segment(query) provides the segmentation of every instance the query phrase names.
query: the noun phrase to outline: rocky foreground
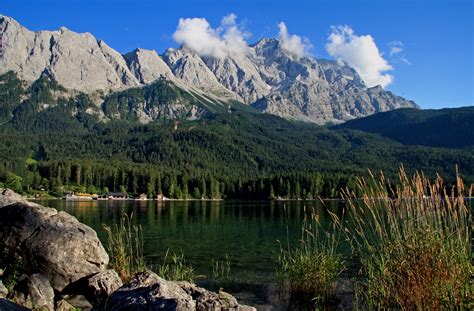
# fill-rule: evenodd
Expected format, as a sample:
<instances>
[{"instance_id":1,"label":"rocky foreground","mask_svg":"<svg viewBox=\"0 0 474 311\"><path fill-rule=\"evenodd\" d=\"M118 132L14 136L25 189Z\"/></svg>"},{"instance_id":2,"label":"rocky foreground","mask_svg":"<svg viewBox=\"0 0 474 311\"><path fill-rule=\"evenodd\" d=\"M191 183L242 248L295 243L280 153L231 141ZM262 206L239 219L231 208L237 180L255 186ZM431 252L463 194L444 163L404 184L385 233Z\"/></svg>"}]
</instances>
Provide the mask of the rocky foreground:
<instances>
[{"instance_id":1,"label":"rocky foreground","mask_svg":"<svg viewBox=\"0 0 474 311\"><path fill-rule=\"evenodd\" d=\"M74 217L64 212L29 202L19 195L8 189L0 189L0 261L0 289L0 310L86 310L255 310L255 308L238 304L237 300L231 295L224 292L213 293L188 282L176 282L164 280L151 271L145 271L136 275L130 282L123 284L117 273L107 268L109 257L93 229L81 223ZM8 290L1 281L7 278L17 278L14 287Z\"/></svg>"}]
</instances>

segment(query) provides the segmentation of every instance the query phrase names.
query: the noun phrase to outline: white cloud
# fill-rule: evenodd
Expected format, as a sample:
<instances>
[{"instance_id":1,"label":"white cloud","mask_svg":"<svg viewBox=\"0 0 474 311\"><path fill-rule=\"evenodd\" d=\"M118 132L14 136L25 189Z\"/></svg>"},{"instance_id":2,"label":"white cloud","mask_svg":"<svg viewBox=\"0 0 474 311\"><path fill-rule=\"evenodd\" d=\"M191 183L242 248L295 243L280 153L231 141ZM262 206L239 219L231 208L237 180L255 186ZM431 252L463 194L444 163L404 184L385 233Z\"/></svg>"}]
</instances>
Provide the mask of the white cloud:
<instances>
[{"instance_id":1,"label":"white cloud","mask_svg":"<svg viewBox=\"0 0 474 311\"><path fill-rule=\"evenodd\" d=\"M297 35L289 35L286 24L283 22L278 23L279 31L278 38L281 43L283 48L295 56L302 57L308 55L310 50L313 46L312 45L307 38L303 38Z\"/></svg>"},{"instance_id":2,"label":"white cloud","mask_svg":"<svg viewBox=\"0 0 474 311\"><path fill-rule=\"evenodd\" d=\"M400 41L393 41L389 43L390 51L390 57L391 57L408 65L411 65L411 63L406 57L404 51L404 46L402 42Z\"/></svg>"},{"instance_id":3,"label":"white cloud","mask_svg":"<svg viewBox=\"0 0 474 311\"><path fill-rule=\"evenodd\" d=\"M389 43L390 49L390 56L393 56L399 54L404 51L403 43L399 41L393 41Z\"/></svg>"},{"instance_id":4,"label":"white cloud","mask_svg":"<svg viewBox=\"0 0 474 311\"><path fill-rule=\"evenodd\" d=\"M345 62L354 68L369 87L380 85L384 87L392 83L394 79L392 75L383 72L393 69L391 65L383 58L372 36L368 35L359 36L355 35L353 30L347 26L338 26L332 27L332 31L328 38L328 42L326 45L326 49L329 55Z\"/></svg>"},{"instance_id":5,"label":"white cloud","mask_svg":"<svg viewBox=\"0 0 474 311\"><path fill-rule=\"evenodd\" d=\"M231 13L223 17L221 21L221 25L225 26L229 25L232 26L236 24L237 15L233 13Z\"/></svg>"},{"instance_id":6,"label":"white cloud","mask_svg":"<svg viewBox=\"0 0 474 311\"><path fill-rule=\"evenodd\" d=\"M248 45L245 39L249 34L244 32L236 22L237 16L233 13L223 17L221 21L221 25L215 29L211 27L208 21L204 18L180 18L178 26L173 35L173 39L180 44L184 44L202 56L208 56L218 58L223 58L231 54L237 54L246 53L248 49Z\"/></svg>"}]
</instances>

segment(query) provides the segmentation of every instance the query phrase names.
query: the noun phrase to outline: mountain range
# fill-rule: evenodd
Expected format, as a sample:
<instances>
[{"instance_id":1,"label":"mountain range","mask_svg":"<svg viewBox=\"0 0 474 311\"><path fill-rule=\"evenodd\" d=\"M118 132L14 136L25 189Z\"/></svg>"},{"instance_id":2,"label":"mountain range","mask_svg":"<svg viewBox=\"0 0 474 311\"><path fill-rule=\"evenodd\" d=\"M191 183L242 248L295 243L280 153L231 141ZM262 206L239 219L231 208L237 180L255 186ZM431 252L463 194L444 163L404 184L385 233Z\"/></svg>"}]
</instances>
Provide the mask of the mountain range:
<instances>
[{"instance_id":1,"label":"mountain range","mask_svg":"<svg viewBox=\"0 0 474 311\"><path fill-rule=\"evenodd\" d=\"M220 58L200 55L185 45L175 49L170 48L160 55L155 51L140 48L123 55L89 33L76 33L64 27L56 31L30 31L9 16L1 19L4 54L0 59L0 74L14 71L22 81L29 85L45 75L63 87L62 96L74 96L80 93L89 94L98 109L91 108L91 113L101 114L105 119L120 118L120 114L106 115L102 108L108 95L133 89L144 88L157 81L165 82L187 95L185 103L178 100L162 101L151 109L148 100L134 102L130 108L143 124L159 118L182 119L196 119L215 109L226 109L238 102L260 112L273 114L281 117L318 123L339 123L379 112L405 107L418 107L415 103L398 96L378 86L369 88L353 68L342 62L296 56L285 50L279 40L265 38L250 46L245 53L233 54ZM197 101L200 105L188 104Z\"/></svg>"}]
</instances>

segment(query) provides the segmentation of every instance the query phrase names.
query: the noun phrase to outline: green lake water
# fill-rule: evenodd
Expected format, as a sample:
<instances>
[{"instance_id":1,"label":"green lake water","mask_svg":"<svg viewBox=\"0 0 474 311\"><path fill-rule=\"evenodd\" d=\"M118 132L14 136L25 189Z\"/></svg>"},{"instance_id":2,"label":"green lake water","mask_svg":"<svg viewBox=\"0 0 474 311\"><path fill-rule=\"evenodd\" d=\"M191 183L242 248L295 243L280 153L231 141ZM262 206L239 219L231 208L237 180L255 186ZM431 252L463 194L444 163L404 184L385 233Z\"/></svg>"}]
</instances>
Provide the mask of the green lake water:
<instances>
[{"instance_id":1,"label":"green lake water","mask_svg":"<svg viewBox=\"0 0 474 311\"><path fill-rule=\"evenodd\" d=\"M197 275L202 275L197 280L198 285L215 290L221 287L237 297L241 303L252 305L262 309L281 309L286 307L285 300L278 295L278 289L275 283L275 263L280 247L279 240L285 247L288 242L295 246L301 234L301 225L306 211L315 209L322 224L330 222L329 210L339 215L343 207L340 201L328 201L324 205L320 202L223 201L218 202L184 201L107 201L75 202L60 200L40 201L40 203L72 214L79 220L96 230L100 239L105 243L105 233L101 225L118 223L122 213L133 214L133 222L142 226L144 241L144 253L149 265L157 265L161 263L167 250L179 253L183 252L187 262L193 266ZM227 254L230 259L231 267L229 280L218 282L212 281L212 260L224 260Z\"/></svg>"}]
</instances>

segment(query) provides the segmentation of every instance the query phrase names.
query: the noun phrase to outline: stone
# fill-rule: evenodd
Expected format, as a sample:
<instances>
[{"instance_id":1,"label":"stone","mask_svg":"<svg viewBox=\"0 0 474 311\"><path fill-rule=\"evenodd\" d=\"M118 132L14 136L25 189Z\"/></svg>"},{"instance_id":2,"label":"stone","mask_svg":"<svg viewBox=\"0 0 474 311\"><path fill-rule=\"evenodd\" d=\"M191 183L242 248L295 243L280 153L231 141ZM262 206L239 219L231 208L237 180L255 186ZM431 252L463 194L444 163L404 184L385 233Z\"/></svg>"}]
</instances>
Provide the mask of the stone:
<instances>
[{"instance_id":1,"label":"stone","mask_svg":"<svg viewBox=\"0 0 474 311\"><path fill-rule=\"evenodd\" d=\"M27 202L22 196L11 190L6 188L0 188L0 208L7 205L14 203L21 202Z\"/></svg>"},{"instance_id":2,"label":"stone","mask_svg":"<svg viewBox=\"0 0 474 311\"><path fill-rule=\"evenodd\" d=\"M185 281L175 282L195 300L196 304L196 310L200 311L211 310L227 310L231 311L236 310L253 311L257 310L253 307L246 306L238 304L238 303L235 297L221 290L217 293L209 291L194 284Z\"/></svg>"},{"instance_id":3,"label":"stone","mask_svg":"<svg viewBox=\"0 0 474 311\"><path fill-rule=\"evenodd\" d=\"M123 285L122 281L116 271L112 270L107 270L96 274L90 277L85 280L85 285L83 291L87 299L95 306L102 305L111 294Z\"/></svg>"},{"instance_id":4,"label":"stone","mask_svg":"<svg viewBox=\"0 0 474 311\"><path fill-rule=\"evenodd\" d=\"M190 295L185 292L179 285L173 282L164 280L151 271L146 271L137 275L129 282L110 295L104 310L115 310L113 311L130 310L132 311L137 310L195 310L196 306L195 302Z\"/></svg>"},{"instance_id":5,"label":"stone","mask_svg":"<svg viewBox=\"0 0 474 311\"><path fill-rule=\"evenodd\" d=\"M58 301L57 301L55 305L55 311L65 311L76 310L74 306L67 302L66 300L62 299Z\"/></svg>"},{"instance_id":6,"label":"stone","mask_svg":"<svg viewBox=\"0 0 474 311\"><path fill-rule=\"evenodd\" d=\"M67 295L60 297L60 300L64 300L69 305L73 306L74 310L77 310L88 311L93 309L93 306L89 301L84 295ZM64 304L66 308L67 306L68 305Z\"/></svg>"},{"instance_id":7,"label":"stone","mask_svg":"<svg viewBox=\"0 0 474 311\"><path fill-rule=\"evenodd\" d=\"M16 197L11 193L7 191L6 195L0 195L0 202L9 202L9 204L0 208L0 249L7 249L16 253L25 261L27 274L40 273L50 280L51 285L56 291L60 292L69 284L82 278L105 270L109 259L106 252L93 229L81 223L74 217L64 212L58 212L54 209L28 202L20 197L18 202L12 204L10 199Z\"/></svg>"},{"instance_id":8,"label":"stone","mask_svg":"<svg viewBox=\"0 0 474 311\"><path fill-rule=\"evenodd\" d=\"M213 292L207 290L185 281L176 282L183 290L195 300L196 304L196 310L221 310L222 304L217 294Z\"/></svg>"},{"instance_id":9,"label":"stone","mask_svg":"<svg viewBox=\"0 0 474 311\"><path fill-rule=\"evenodd\" d=\"M183 281L177 282L164 280L152 272L148 271L138 274L128 283L124 285L110 296L106 303L105 310L153 310L157 309L174 310L190 310L205 311L209 310L246 311L256 311L255 308L243 305L239 305L235 297L222 291L215 293L188 282Z\"/></svg>"},{"instance_id":10,"label":"stone","mask_svg":"<svg viewBox=\"0 0 474 311\"><path fill-rule=\"evenodd\" d=\"M24 306L31 308L35 308L41 310L54 311L54 291L50 284L49 280L44 276L40 274L34 274L30 276L23 275L18 281L13 290L12 295L13 300L18 303Z\"/></svg>"},{"instance_id":11,"label":"stone","mask_svg":"<svg viewBox=\"0 0 474 311\"><path fill-rule=\"evenodd\" d=\"M109 259L108 255L99 240L95 231L89 227L81 223L74 217L64 212L61 212L46 219L24 243L25 253L25 258L28 258L31 265L49 277L53 286L57 291L61 291L68 284L81 278L104 270L107 266Z\"/></svg>"}]
</instances>

